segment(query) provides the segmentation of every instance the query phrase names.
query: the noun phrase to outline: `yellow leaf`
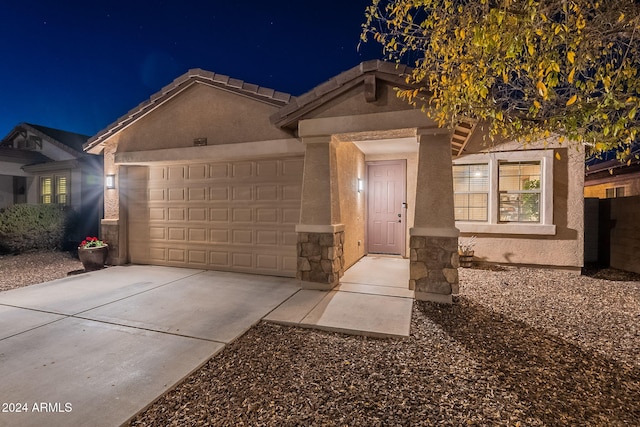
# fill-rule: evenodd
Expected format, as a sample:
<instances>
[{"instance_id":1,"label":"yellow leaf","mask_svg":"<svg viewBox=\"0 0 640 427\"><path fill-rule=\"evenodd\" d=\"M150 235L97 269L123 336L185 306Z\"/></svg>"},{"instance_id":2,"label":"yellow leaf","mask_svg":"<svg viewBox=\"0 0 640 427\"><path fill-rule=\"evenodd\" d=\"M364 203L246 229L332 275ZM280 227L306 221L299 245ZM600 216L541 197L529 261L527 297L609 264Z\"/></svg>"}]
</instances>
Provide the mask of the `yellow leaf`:
<instances>
[{"instance_id":1,"label":"yellow leaf","mask_svg":"<svg viewBox=\"0 0 640 427\"><path fill-rule=\"evenodd\" d=\"M528 44L527 46L529 55L533 56L535 52L535 49L533 45L532 44Z\"/></svg>"},{"instance_id":2,"label":"yellow leaf","mask_svg":"<svg viewBox=\"0 0 640 427\"><path fill-rule=\"evenodd\" d=\"M502 78L504 83L508 83L508 76L506 72L503 72L502 74Z\"/></svg>"},{"instance_id":3,"label":"yellow leaf","mask_svg":"<svg viewBox=\"0 0 640 427\"><path fill-rule=\"evenodd\" d=\"M567 79L568 79L568 83L572 84L574 79L575 72L575 68L573 68L570 72Z\"/></svg>"},{"instance_id":4,"label":"yellow leaf","mask_svg":"<svg viewBox=\"0 0 640 427\"><path fill-rule=\"evenodd\" d=\"M459 32L460 38L463 39L465 38L465 32L464 28L461 28Z\"/></svg>"},{"instance_id":5,"label":"yellow leaf","mask_svg":"<svg viewBox=\"0 0 640 427\"><path fill-rule=\"evenodd\" d=\"M622 22L624 20L625 16L625 14L624 13L620 13L620 15L618 19L618 22Z\"/></svg>"},{"instance_id":6,"label":"yellow leaf","mask_svg":"<svg viewBox=\"0 0 640 427\"><path fill-rule=\"evenodd\" d=\"M566 106L569 106L575 103L577 99L577 94L575 94L566 102Z\"/></svg>"},{"instance_id":7,"label":"yellow leaf","mask_svg":"<svg viewBox=\"0 0 640 427\"><path fill-rule=\"evenodd\" d=\"M542 81L538 81L536 86L540 95L544 97L546 97L547 93L547 89L545 85Z\"/></svg>"},{"instance_id":8,"label":"yellow leaf","mask_svg":"<svg viewBox=\"0 0 640 427\"><path fill-rule=\"evenodd\" d=\"M568 51L567 54L567 58L570 63L573 64L575 59L575 52L571 51Z\"/></svg>"},{"instance_id":9,"label":"yellow leaf","mask_svg":"<svg viewBox=\"0 0 640 427\"><path fill-rule=\"evenodd\" d=\"M556 151L555 156L555 157L557 160L561 160L561 156L558 151L557 153Z\"/></svg>"},{"instance_id":10,"label":"yellow leaf","mask_svg":"<svg viewBox=\"0 0 640 427\"><path fill-rule=\"evenodd\" d=\"M540 109L541 107L540 101L539 103L537 100L534 100L533 103L536 108Z\"/></svg>"}]
</instances>

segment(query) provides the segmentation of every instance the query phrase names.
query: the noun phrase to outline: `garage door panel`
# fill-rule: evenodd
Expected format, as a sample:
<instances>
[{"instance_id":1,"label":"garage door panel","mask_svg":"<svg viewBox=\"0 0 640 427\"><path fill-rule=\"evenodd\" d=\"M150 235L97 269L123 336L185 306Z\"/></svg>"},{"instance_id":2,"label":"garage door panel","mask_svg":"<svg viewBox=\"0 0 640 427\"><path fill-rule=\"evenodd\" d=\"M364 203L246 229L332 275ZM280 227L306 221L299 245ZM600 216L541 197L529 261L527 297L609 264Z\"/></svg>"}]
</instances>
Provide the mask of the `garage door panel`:
<instances>
[{"instance_id":1,"label":"garage door panel","mask_svg":"<svg viewBox=\"0 0 640 427\"><path fill-rule=\"evenodd\" d=\"M193 180L199 180L208 178L207 173L208 169L207 165L203 164L198 164L200 165L190 165L188 168L188 179Z\"/></svg>"},{"instance_id":2,"label":"garage door panel","mask_svg":"<svg viewBox=\"0 0 640 427\"><path fill-rule=\"evenodd\" d=\"M303 160L299 158L215 163L199 163L179 165L150 166L143 174L139 169L129 186L142 196L131 200L129 212L138 214L135 219L130 217L130 254L132 262L214 269L254 273L294 276L297 267L295 226L299 220Z\"/></svg>"}]
</instances>

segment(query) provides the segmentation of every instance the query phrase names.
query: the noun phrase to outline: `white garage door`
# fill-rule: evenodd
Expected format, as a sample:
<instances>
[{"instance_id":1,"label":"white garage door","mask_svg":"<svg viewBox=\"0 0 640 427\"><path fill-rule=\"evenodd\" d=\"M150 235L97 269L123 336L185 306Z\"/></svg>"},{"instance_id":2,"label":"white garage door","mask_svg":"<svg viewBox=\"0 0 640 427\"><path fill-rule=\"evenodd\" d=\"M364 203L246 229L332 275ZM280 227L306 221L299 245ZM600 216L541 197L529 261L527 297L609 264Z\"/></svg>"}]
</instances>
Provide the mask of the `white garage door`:
<instances>
[{"instance_id":1,"label":"white garage door","mask_svg":"<svg viewBox=\"0 0 640 427\"><path fill-rule=\"evenodd\" d=\"M128 168L126 189L129 218L129 250L132 263L177 266L295 277L297 259L295 225L299 222L303 158L287 158L213 163L190 163Z\"/></svg>"}]
</instances>

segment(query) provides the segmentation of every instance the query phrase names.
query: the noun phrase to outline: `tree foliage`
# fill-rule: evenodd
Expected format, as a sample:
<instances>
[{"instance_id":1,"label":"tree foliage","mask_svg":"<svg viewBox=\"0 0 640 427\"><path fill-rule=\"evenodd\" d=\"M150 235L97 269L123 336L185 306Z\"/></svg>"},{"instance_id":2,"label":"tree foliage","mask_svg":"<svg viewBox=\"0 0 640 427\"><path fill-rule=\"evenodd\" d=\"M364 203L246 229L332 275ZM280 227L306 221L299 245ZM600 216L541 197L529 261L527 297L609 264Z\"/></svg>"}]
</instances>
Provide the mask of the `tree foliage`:
<instances>
[{"instance_id":1,"label":"tree foliage","mask_svg":"<svg viewBox=\"0 0 640 427\"><path fill-rule=\"evenodd\" d=\"M398 90L398 95L424 110L442 126L451 126L462 119L489 120L492 137L521 139L527 141L559 134L573 142L583 143L596 153L618 147L623 153L640 134L640 2L631 0L374 0L367 10L362 36L363 42L371 38L382 44L386 59L404 63L414 67L408 81L415 89Z\"/></svg>"}]
</instances>

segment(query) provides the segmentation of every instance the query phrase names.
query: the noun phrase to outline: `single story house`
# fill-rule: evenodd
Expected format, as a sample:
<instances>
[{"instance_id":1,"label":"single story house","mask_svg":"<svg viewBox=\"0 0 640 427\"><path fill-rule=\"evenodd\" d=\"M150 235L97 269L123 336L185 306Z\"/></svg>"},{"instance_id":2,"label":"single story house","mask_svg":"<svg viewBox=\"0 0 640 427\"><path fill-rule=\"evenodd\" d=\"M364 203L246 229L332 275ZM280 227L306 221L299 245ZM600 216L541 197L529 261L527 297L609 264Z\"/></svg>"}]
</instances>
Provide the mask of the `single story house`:
<instances>
[{"instance_id":1,"label":"single story house","mask_svg":"<svg viewBox=\"0 0 640 427\"><path fill-rule=\"evenodd\" d=\"M103 162L101 157L83 151L83 144L87 142L90 136L28 123L20 123L9 132L0 142L0 209L19 203L40 204L57 204L70 207L78 212L83 221L78 230L80 239L88 233L97 234L102 213L103 199Z\"/></svg>"},{"instance_id":2,"label":"single story house","mask_svg":"<svg viewBox=\"0 0 640 427\"><path fill-rule=\"evenodd\" d=\"M458 235L477 235L476 256L487 262L543 265L579 270L582 265L584 153L558 145L522 147L510 142L490 149L482 145L482 127L461 122L455 129L442 129L418 109L414 109L396 97L394 87L406 87L406 67L380 61L368 61L346 71L298 97L203 70L190 70L89 140L83 148L89 153L104 154L104 174L115 176L115 188L105 190L105 216L102 222L102 237L111 243L110 263L134 263L189 267L297 277L305 288L330 289L337 284L343 272L367 254L396 254L410 259L410 282L418 299L449 302L458 285Z\"/></svg>"}]
</instances>

